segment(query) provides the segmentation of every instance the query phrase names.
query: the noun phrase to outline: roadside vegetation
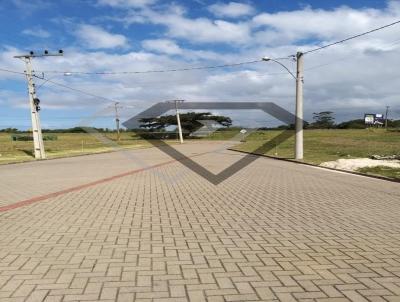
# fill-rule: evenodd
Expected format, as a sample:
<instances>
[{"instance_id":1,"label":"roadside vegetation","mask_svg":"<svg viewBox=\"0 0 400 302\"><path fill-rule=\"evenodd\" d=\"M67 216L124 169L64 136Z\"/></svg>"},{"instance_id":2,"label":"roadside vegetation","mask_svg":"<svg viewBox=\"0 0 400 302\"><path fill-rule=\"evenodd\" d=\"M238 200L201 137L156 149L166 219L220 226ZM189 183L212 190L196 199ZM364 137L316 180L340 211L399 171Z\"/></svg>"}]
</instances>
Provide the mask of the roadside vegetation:
<instances>
[{"instance_id":1,"label":"roadside vegetation","mask_svg":"<svg viewBox=\"0 0 400 302\"><path fill-rule=\"evenodd\" d=\"M387 130L375 127L365 128L364 120L354 120L336 124L331 112L314 113L314 122L310 124L305 124L304 137L304 162L318 165L324 162L333 161L340 159L365 158L375 155L383 156L400 155L400 121L389 121ZM172 115L150 119L142 119L142 124L136 132L128 131L122 131L118 141L116 132L108 129L99 129L93 128L85 129L79 128L48 130L43 130L47 158L54 158L112 151L122 149L131 149L152 147L156 142L155 138L172 143L177 143L176 124L176 117ZM273 128L265 128L241 134L241 128L231 126L232 122L229 117L221 116L215 116L208 112L200 113L189 112L181 114L182 127L191 131L184 132L185 140L203 139L210 140L229 140L234 138L242 143L232 146L233 150L248 152L275 157L289 159L294 159L294 133L293 125ZM21 132L16 129L2 129L0 133L0 164L33 160L33 144L30 132ZM197 120L213 120L221 126L210 135L202 137L193 137L188 135L203 125ZM381 175L388 177L400 179L398 168L375 167L359 169L363 173Z\"/></svg>"},{"instance_id":2,"label":"roadside vegetation","mask_svg":"<svg viewBox=\"0 0 400 302\"><path fill-rule=\"evenodd\" d=\"M368 157L372 155L391 155L400 153L400 131L386 131L383 129L353 129L349 130L333 129L318 129L314 130L304 130L304 161L313 164L319 164L323 162L336 160L342 158L353 158ZM251 134L245 139L246 141L233 148L240 151L253 152L290 159L294 157L294 130L286 130L290 136L286 140L281 141L275 139L284 131L280 130L265 130L263 131L257 131ZM272 142L264 148L259 148L268 141ZM215 134L215 139L221 139L220 134ZM225 138L229 136L229 133L224 133Z\"/></svg>"},{"instance_id":3,"label":"roadside vegetation","mask_svg":"<svg viewBox=\"0 0 400 302\"><path fill-rule=\"evenodd\" d=\"M56 158L113 151L121 148L128 149L148 148L154 146L132 132L122 132L119 141L117 141L117 133L113 132L98 132L98 134L92 134L80 132L70 133L61 133L44 131L43 137L53 137L44 141L47 158ZM0 164L28 161L34 160L33 153L33 143L31 140L13 141L12 138L13 134L2 132L0 135ZM20 135L29 135L27 132Z\"/></svg>"},{"instance_id":4,"label":"roadside vegetation","mask_svg":"<svg viewBox=\"0 0 400 302\"><path fill-rule=\"evenodd\" d=\"M384 176L389 178L400 179L400 168L394 168L382 166L379 166L375 167L367 167L359 169L358 168L358 172L366 174L375 175L379 175Z\"/></svg>"},{"instance_id":5,"label":"roadside vegetation","mask_svg":"<svg viewBox=\"0 0 400 302\"><path fill-rule=\"evenodd\" d=\"M392 155L400 155L400 130L388 129L369 129L326 129L304 130L304 162L318 165L323 162L354 158L367 158L373 155L379 155L383 156ZM276 139L284 131L280 130L265 130L263 131L257 131L249 135L242 144L237 145L232 148L235 150L249 152L282 158L290 159L294 158L294 130L286 130L290 135L286 140L280 141ZM400 178L397 172L390 169L385 169L365 168L361 173L376 174L389 177ZM229 132L215 134L214 139L220 139L229 137ZM265 147L260 147L269 142Z\"/></svg>"}]
</instances>

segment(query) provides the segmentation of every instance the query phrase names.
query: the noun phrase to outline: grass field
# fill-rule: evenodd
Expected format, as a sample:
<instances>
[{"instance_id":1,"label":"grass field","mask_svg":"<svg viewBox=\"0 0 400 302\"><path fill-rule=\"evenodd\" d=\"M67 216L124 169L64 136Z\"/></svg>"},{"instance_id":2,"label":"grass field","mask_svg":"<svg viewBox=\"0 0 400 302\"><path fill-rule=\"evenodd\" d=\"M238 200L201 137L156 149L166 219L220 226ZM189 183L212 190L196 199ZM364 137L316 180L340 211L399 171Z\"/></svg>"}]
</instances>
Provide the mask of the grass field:
<instances>
[{"instance_id":1,"label":"grass field","mask_svg":"<svg viewBox=\"0 0 400 302\"><path fill-rule=\"evenodd\" d=\"M326 161L336 160L342 158L352 158L367 157L374 154L385 155L400 154L400 132L394 131L386 131L382 129L374 129L368 130L364 129L356 130L344 130L329 129L325 130L304 130L304 161L315 164L319 164ZM257 151L257 153L286 158L294 158L294 131L290 131L290 136L285 140L279 140L275 139L283 132L272 130L270 131L258 131L250 135L246 138L246 142L236 147L237 150L246 151L255 151L267 141L273 142L266 147Z\"/></svg>"},{"instance_id":2,"label":"grass field","mask_svg":"<svg viewBox=\"0 0 400 302\"><path fill-rule=\"evenodd\" d=\"M49 135L57 135L57 140L44 141L47 158L55 158L111 151L115 150L115 147L130 148L142 148L151 147L151 144L132 133L121 133L121 139L117 144L116 139L116 133L102 133L102 135L112 143L105 143L101 141L94 135L86 133L57 133ZM0 133L0 164L5 163L29 161L34 159L32 153L33 145L32 141L11 141L11 135L7 133Z\"/></svg>"},{"instance_id":3,"label":"grass field","mask_svg":"<svg viewBox=\"0 0 400 302\"><path fill-rule=\"evenodd\" d=\"M387 131L379 129L342 130L332 129L326 130L304 130L304 161L313 164L319 164L323 162L336 160L342 158L351 158L368 157L375 154L382 155L400 154L400 131ZM151 147L151 144L132 133L122 133L120 142L116 144L116 133L102 133L111 143L104 143L93 135L85 133L56 134L58 139L54 141L45 141L47 157L52 158L111 151L115 150L115 145L124 148L142 148ZM245 142L234 147L234 149L247 152L253 152L282 158L293 159L294 155L294 131L286 131L282 139L283 131L277 130L255 131L247 137ZM32 141L21 141L13 142L9 134L0 132L0 164L33 160L32 151ZM397 169L378 168L374 169L367 168L362 170L363 173L376 174L394 178L400 178ZM233 130L219 131L204 139L212 140L227 140L238 134L238 128Z\"/></svg>"},{"instance_id":4,"label":"grass field","mask_svg":"<svg viewBox=\"0 0 400 302\"><path fill-rule=\"evenodd\" d=\"M318 165L323 162L336 160L342 158L355 158L368 157L375 154L382 155L387 155L400 154L400 131L386 131L383 129L365 129L349 130L328 129L324 130L304 130L304 162ZM279 139L279 135L282 135L283 131L273 130L269 131L257 131L249 135L244 143L236 146L232 149L283 158L294 159L294 131L286 132L287 135ZM393 178L400 178L397 169L366 169L360 172L371 174L381 175ZM235 134L229 130L213 134L213 139L228 139Z\"/></svg>"},{"instance_id":5,"label":"grass field","mask_svg":"<svg viewBox=\"0 0 400 302\"><path fill-rule=\"evenodd\" d=\"M387 177L396 179L400 179L400 168L393 168L382 166L379 166L375 167L367 167L359 169L358 172L374 175L379 175Z\"/></svg>"}]
</instances>

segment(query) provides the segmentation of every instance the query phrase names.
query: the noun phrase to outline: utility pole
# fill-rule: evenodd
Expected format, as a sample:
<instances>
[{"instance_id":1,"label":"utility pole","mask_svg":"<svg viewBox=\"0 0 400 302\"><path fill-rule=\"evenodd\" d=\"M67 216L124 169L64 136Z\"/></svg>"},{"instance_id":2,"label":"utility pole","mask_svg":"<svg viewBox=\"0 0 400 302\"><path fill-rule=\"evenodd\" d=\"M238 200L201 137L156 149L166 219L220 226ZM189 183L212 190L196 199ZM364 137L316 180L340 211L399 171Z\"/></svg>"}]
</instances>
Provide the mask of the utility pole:
<instances>
[{"instance_id":1,"label":"utility pole","mask_svg":"<svg viewBox=\"0 0 400 302\"><path fill-rule=\"evenodd\" d=\"M183 144L183 137L181 125L179 112L178 107L178 102L183 102L183 100L175 100L174 103L175 101L175 106L177 122L178 126L179 138L181 144Z\"/></svg>"},{"instance_id":2,"label":"utility pole","mask_svg":"<svg viewBox=\"0 0 400 302\"><path fill-rule=\"evenodd\" d=\"M303 112L303 83L304 77L303 73L304 67L303 57L303 53L297 52L296 56L297 66L297 71L296 76L291 72L289 68L277 60L273 59L269 57L263 57L262 60L265 61L273 61L281 66L295 79L296 83L296 100L295 123L295 160L302 160L303 158Z\"/></svg>"},{"instance_id":3,"label":"utility pole","mask_svg":"<svg viewBox=\"0 0 400 302\"><path fill-rule=\"evenodd\" d=\"M385 122L385 130L387 130L388 126L388 115L390 106L386 106Z\"/></svg>"},{"instance_id":4,"label":"utility pole","mask_svg":"<svg viewBox=\"0 0 400 302\"><path fill-rule=\"evenodd\" d=\"M119 104L119 102L115 102L114 104L115 112L115 118L117 133L117 141L120 141L120 121L118 109L121 108L122 108L122 106L118 106Z\"/></svg>"},{"instance_id":5,"label":"utility pole","mask_svg":"<svg viewBox=\"0 0 400 302\"><path fill-rule=\"evenodd\" d=\"M25 72L28 84L28 91L29 99L31 114L32 130L33 134L34 150L35 159L45 159L46 157L44 146L39 114L40 108L40 101L36 94L36 90L35 85L33 78L34 76L32 68L32 58L36 57L53 56L62 56L64 51L59 50L58 54L50 54L46 49L43 54L36 55L32 50L29 54L24 55L14 56L14 58L18 58L24 61L26 66L26 70Z\"/></svg>"},{"instance_id":6,"label":"utility pole","mask_svg":"<svg viewBox=\"0 0 400 302\"><path fill-rule=\"evenodd\" d=\"M296 56L297 60L296 88L296 105L295 136L295 160L303 160L303 83L304 77L303 73L304 67L303 57L303 53L297 52Z\"/></svg>"}]
</instances>

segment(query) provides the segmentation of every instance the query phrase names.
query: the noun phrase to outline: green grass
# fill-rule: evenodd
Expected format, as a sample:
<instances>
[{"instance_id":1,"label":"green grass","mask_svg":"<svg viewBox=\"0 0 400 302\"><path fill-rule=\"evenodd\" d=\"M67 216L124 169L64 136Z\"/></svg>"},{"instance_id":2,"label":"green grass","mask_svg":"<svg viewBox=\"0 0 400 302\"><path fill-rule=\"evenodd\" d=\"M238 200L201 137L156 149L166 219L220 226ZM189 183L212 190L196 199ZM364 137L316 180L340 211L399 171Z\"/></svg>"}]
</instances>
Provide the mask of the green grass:
<instances>
[{"instance_id":1,"label":"green grass","mask_svg":"<svg viewBox=\"0 0 400 302\"><path fill-rule=\"evenodd\" d=\"M382 166L378 166L376 167L369 167L361 168L357 170L358 172L373 175L377 175L384 176L390 178L400 179L400 168L394 168Z\"/></svg>"},{"instance_id":2,"label":"green grass","mask_svg":"<svg viewBox=\"0 0 400 302\"><path fill-rule=\"evenodd\" d=\"M328 129L324 130L304 130L304 162L318 165L323 162L332 161L343 158L364 158L375 154L386 155L400 154L400 131L386 131L383 129L361 129L351 130ZM290 136L285 140L279 141L275 138L284 131L272 130L270 131L258 131L247 137L245 142L232 148L241 151L250 152L283 158L294 159L294 131L290 132ZM268 141L269 143L265 148L259 148ZM225 137L229 136L226 132Z\"/></svg>"},{"instance_id":3,"label":"green grass","mask_svg":"<svg viewBox=\"0 0 400 302\"><path fill-rule=\"evenodd\" d=\"M132 133L121 133L121 138L119 142L116 141L116 133L105 133L101 134L112 141L114 145L106 144L101 141L93 135L86 133L56 133L50 135L56 135L58 139L53 141L45 141L44 144L47 158L56 158L95 153L107 152L115 150L115 146L128 149L135 148L144 148L151 147L151 144ZM11 141L11 135L7 133L0 133L0 164L9 163L28 161L33 160L33 141Z\"/></svg>"},{"instance_id":4,"label":"green grass","mask_svg":"<svg viewBox=\"0 0 400 302\"><path fill-rule=\"evenodd\" d=\"M374 154L383 155L400 154L400 131L386 131L382 129L369 129L343 130L334 129L330 130L304 130L304 161L308 163L317 164L342 158L353 158L368 157ZM45 142L46 153L48 158L54 158L93 153L105 152L115 150L112 146L105 144L92 135L85 133L57 133L58 140ZM287 139L276 139L284 131L276 130L255 131L246 138L246 142L234 147L234 149L247 152L254 152L283 158L294 159L294 131L287 131ZM10 134L0 133L0 164L33 160L32 151L32 141L19 141L15 142L11 141ZM125 148L142 148L151 147L151 144L132 133L122 133L118 146ZM224 131L218 131L204 139L211 140L227 140L238 134L239 129L229 129ZM381 169L368 173L377 173L381 175L398 178L398 174ZM116 133L105 133L104 135L116 144Z\"/></svg>"}]
</instances>

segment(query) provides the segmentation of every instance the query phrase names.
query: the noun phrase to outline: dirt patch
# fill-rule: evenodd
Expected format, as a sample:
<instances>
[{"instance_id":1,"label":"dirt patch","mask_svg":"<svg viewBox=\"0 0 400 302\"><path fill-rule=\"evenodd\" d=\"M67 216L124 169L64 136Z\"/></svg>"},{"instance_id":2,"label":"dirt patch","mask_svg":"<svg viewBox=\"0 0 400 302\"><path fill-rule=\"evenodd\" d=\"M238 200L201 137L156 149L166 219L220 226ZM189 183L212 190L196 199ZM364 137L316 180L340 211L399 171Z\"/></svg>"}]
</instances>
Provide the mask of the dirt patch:
<instances>
[{"instance_id":1,"label":"dirt patch","mask_svg":"<svg viewBox=\"0 0 400 302\"><path fill-rule=\"evenodd\" d=\"M339 159L335 161L332 161L321 163L320 166L338 169L352 171L356 171L361 168L370 167L374 167L381 166L393 168L400 168L400 160L377 160L366 158L359 158L355 159Z\"/></svg>"}]
</instances>

